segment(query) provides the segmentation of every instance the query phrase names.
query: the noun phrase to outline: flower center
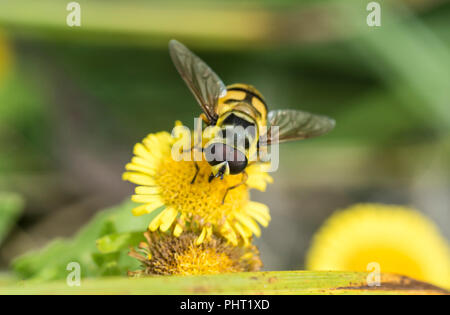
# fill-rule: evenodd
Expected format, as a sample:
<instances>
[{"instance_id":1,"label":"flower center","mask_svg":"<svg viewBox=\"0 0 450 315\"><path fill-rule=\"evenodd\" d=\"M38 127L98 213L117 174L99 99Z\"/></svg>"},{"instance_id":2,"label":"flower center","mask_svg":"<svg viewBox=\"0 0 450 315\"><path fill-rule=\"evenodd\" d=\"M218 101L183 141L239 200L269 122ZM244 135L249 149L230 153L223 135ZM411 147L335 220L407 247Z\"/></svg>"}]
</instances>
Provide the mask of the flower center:
<instances>
[{"instance_id":1,"label":"flower center","mask_svg":"<svg viewBox=\"0 0 450 315\"><path fill-rule=\"evenodd\" d=\"M175 255L176 265L176 269L173 274L185 275L206 274L214 274L236 272L243 271L239 264L234 261L225 253L216 251L214 248L204 248L192 244L184 253Z\"/></svg>"},{"instance_id":2,"label":"flower center","mask_svg":"<svg viewBox=\"0 0 450 315\"><path fill-rule=\"evenodd\" d=\"M161 188L161 195L166 205L173 207L181 212L201 217L205 222L217 222L234 211L243 207L249 201L249 194L246 185L241 185L228 191L224 203L222 201L227 191L227 188L237 185L242 181L242 174L225 176L223 179L216 178L209 182L208 181L211 171L210 165L204 160L196 162L199 168L198 174L194 183L191 183L195 175L196 171L195 165L193 161L176 161L171 158L167 158L162 160L159 168L155 175L155 180Z\"/></svg>"},{"instance_id":3,"label":"flower center","mask_svg":"<svg viewBox=\"0 0 450 315\"><path fill-rule=\"evenodd\" d=\"M213 236L208 240L199 245L196 245L197 234L190 232L184 233L178 237L157 232L146 232L144 235L147 241L139 244L139 250L131 249L129 255L141 262L143 269L129 273L133 276L151 275L155 274L162 275L188 275L211 274L251 271L258 271L262 265L257 248L253 246L247 247L239 247L228 244L224 239Z\"/></svg>"}]
</instances>

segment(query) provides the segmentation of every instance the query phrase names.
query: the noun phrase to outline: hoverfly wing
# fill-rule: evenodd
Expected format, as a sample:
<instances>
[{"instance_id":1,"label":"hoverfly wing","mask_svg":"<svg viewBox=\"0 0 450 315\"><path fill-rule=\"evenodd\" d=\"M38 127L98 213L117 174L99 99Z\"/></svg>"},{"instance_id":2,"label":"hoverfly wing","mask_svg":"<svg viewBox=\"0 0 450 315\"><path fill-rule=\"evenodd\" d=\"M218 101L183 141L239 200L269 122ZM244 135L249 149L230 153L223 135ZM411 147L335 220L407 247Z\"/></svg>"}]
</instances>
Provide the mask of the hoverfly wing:
<instances>
[{"instance_id":1,"label":"hoverfly wing","mask_svg":"<svg viewBox=\"0 0 450 315\"><path fill-rule=\"evenodd\" d=\"M334 128L335 124L334 120L325 116L317 115L302 111L296 110L273 110L268 113L268 129L266 134L262 136L260 140L262 144L271 144L305 139L322 135L330 131ZM278 126L278 133L274 127L273 126Z\"/></svg>"},{"instance_id":2,"label":"hoverfly wing","mask_svg":"<svg viewBox=\"0 0 450 315\"><path fill-rule=\"evenodd\" d=\"M226 94L226 86L218 76L208 65L181 43L175 40L171 40L169 43L169 49L170 55L178 71L202 108L209 121L212 122L217 120L216 106L217 106L218 99Z\"/></svg>"}]
</instances>

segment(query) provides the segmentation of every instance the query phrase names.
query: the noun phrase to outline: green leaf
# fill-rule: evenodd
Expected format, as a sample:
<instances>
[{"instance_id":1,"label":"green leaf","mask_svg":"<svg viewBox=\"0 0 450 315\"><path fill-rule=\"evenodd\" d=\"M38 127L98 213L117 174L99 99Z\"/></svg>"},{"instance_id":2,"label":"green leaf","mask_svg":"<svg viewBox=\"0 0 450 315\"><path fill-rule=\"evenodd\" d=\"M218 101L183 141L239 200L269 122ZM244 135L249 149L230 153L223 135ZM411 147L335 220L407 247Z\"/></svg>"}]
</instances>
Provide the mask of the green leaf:
<instances>
[{"instance_id":1,"label":"green leaf","mask_svg":"<svg viewBox=\"0 0 450 315\"><path fill-rule=\"evenodd\" d=\"M143 232L136 232L132 233L119 233L107 235L97 240L97 247L101 253L105 254L114 253L127 248L138 245L140 242L146 240L143 236Z\"/></svg>"},{"instance_id":2,"label":"green leaf","mask_svg":"<svg viewBox=\"0 0 450 315\"><path fill-rule=\"evenodd\" d=\"M128 249L126 245L127 238L118 236L129 233L133 236L128 238L132 246L137 238L135 236L144 232L152 218L153 214L141 217L135 217L130 213L135 204L128 201L120 205L100 212L71 239L55 239L42 249L28 253L14 260L12 266L16 274L19 278L43 281L65 279L67 274L66 266L71 262L79 262L84 277L98 277L106 275L126 275L127 271L137 269L138 262L127 255ZM96 244L96 240L112 233L117 236L114 242L110 242L109 249L103 253L98 250Z\"/></svg>"},{"instance_id":3,"label":"green leaf","mask_svg":"<svg viewBox=\"0 0 450 315\"><path fill-rule=\"evenodd\" d=\"M157 276L145 278L131 279L123 277L95 279L81 279L81 287L68 287L65 281L39 284L18 284L0 287L0 294L135 294L220 294L224 295L239 294L350 294L358 295L367 294L445 294L449 292L438 287L403 276L382 273L380 286L369 286L366 281L368 274L364 272L318 271L275 271L273 272L257 272L196 276Z\"/></svg>"},{"instance_id":4,"label":"green leaf","mask_svg":"<svg viewBox=\"0 0 450 315\"><path fill-rule=\"evenodd\" d=\"M0 245L3 240L12 228L22 212L24 207L24 201L19 195L12 193L1 192L0 195Z\"/></svg>"}]
</instances>

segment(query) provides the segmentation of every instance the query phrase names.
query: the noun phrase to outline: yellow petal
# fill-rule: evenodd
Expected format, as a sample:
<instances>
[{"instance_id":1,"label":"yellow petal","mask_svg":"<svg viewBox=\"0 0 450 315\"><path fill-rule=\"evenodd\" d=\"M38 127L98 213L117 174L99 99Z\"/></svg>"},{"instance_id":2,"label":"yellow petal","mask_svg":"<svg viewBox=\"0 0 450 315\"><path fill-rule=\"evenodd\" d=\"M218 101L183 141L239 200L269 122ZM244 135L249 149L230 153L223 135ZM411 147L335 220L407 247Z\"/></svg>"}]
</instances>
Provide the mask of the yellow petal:
<instances>
[{"instance_id":1,"label":"yellow petal","mask_svg":"<svg viewBox=\"0 0 450 315\"><path fill-rule=\"evenodd\" d=\"M161 223L161 218L164 213L164 211L161 211L151 222L148 227L151 232L155 232L159 227Z\"/></svg>"},{"instance_id":2,"label":"yellow petal","mask_svg":"<svg viewBox=\"0 0 450 315\"><path fill-rule=\"evenodd\" d=\"M133 153L135 154L135 155L147 160L154 161L154 157L153 156L142 143L137 143L134 147Z\"/></svg>"},{"instance_id":3,"label":"yellow petal","mask_svg":"<svg viewBox=\"0 0 450 315\"><path fill-rule=\"evenodd\" d=\"M252 219L246 215L240 214L242 213L235 213L235 216L240 222L242 224L246 227L250 229L257 237L259 237L261 233L260 229L253 219Z\"/></svg>"},{"instance_id":4,"label":"yellow petal","mask_svg":"<svg viewBox=\"0 0 450 315\"><path fill-rule=\"evenodd\" d=\"M139 195L134 194L136 195L132 195L131 200L134 202L140 203L157 204L161 204L162 202L162 201L159 195Z\"/></svg>"},{"instance_id":5,"label":"yellow petal","mask_svg":"<svg viewBox=\"0 0 450 315\"><path fill-rule=\"evenodd\" d=\"M272 183L273 181L272 177L269 175L265 173L258 173L253 175L249 175L246 184L251 188L257 189L261 191L265 191L267 184L268 183Z\"/></svg>"},{"instance_id":6,"label":"yellow petal","mask_svg":"<svg viewBox=\"0 0 450 315\"><path fill-rule=\"evenodd\" d=\"M254 213L255 212L251 213L247 213L260 224L265 227L267 227L269 223L269 221L258 213Z\"/></svg>"},{"instance_id":7,"label":"yellow petal","mask_svg":"<svg viewBox=\"0 0 450 315\"><path fill-rule=\"evenodd\" d=\"M164 210L164 214L162 215L161 220L160 230L163 232L167 231L170 227L176 218L177 214L178 216L178 212L176 209L172 208L168 208Z\"/></svg>"},{"instance_id":8,"label":"yellow petal","mask_svg":"<svg viewBox=\"0 0 450 315\"><path fill-rule=\"evenodd\" d=\"M247 186L250 188L256 189L261 191L265 191L266 189L267 183L264 181L258 176L249 176L246 182Z\"/></svg>"},{"instance_id":9,"label":"yellow petal","mask_svg":"<svg viewBox=\"0 0 450 315\"><path fill-rule=\"evenodd\" d=\"M239 233L242 235L247 238L252 236L252 231L250 230L249 229L238 222L235 222L235 227L237 224L242 231L242 233Z\"/></svg>"},{"instance_id":10,"label":"yellow petal","mask_svg":"<svg viewBox=\"0 0 450 315\"><path fill-rule=\"evenodd\" d=\"M253 213L257 213L262 216L268 221L272 220L271 219L269 208L264 204L257 202L249 201L246 206L246 210L249 212Z\"/></svg>"},{"instance_id":11,"label":"yellow petal","mask_svg":"<svg viewBox=\"0 0 450 315\"><path fill-rule=\"evenodd\" d=\"M207 233L206 236L208 239L212 236L213 231L212 226L210 226L206 228Z\"/></svg>"},{"instance_id":12,"label":"yellow petal","mask_svg":"<svg viewBox=\"0 0 450 315\"><path fill-rule=\"evenodd\" d=\"M174 229L173 235L177 237L179 237L183 231L183 227L179 224L176 224L175 228Z\"/></svg>"},{"instance_id":13,"label":"yellow petal","mask_svg":"<svg viewBox=\"0 0 450 315\"><path fill-rule=\"evenodd\" d=\"M196 245L200 245L204 240L207 232L206 229L207 228L203 228L201 233L199 237L198 237L196 241Z\"/></svg>"},{"instance_id":14,"label":"yellow petal","mask_svg":"<svg viewBox=\"0 0 450 315\"><path fill-rule=\"evenodd\" d=\"M185 222L185 217L187 216L183 212L177 220L178 222L174 229L174 236L178 237L179 236L180 236L184 228Z\"/></svg>"},{"instance_id":15,"label":"yellow petal","mask_svg":"<svg viewBox=\"0 0 450 315\"><path fill-rule=\"evenodd\" d=\"M231 243L235 246L239 245L238 244L237 236L234 230L231 226L228 221L225 221L225 222L222 227L221 232L222 235Z\"/></svg>"},{"instance_id":16,"label":"yellow petal","mask_svg":"<svg viewBox=\"0 0 450 315\"><path fill-rule=\"evenodd\" d=\"M156 185L156 183L152 177L140 173L130 172L125 172L122 177L123 180L129 181L136 184L141 185L151 186Z\"/></svg>"},{"instance_id":17,"label":"yellow petal","mask_svg":"<svg viewBox=\"0 0 450 315\"><path fill-rule=\"evenodd\" d=\"M255 257L254 254L255 253L249 252L245 254L241 257L241 260L249 260L254 258Z\"/></svg>"},{"instance_id":18,"label":"yellow petal","mask_svg":"<svg viewBox=\"0 0 450 315\"><path fill-rule=\"evenodd\" d=\"M145 146L145 148L150 155L152 159L158 159L162 157L161 150L161 145L157 136L154 135L150 135L142 141Z\"/></svg>"},{"instance_id":19,"label":"yellow petal","mask_svg":"<svg viewBox=\"0 0 450 315\"><path fill-rule=\"evenodd\" d=\"M148 214L147 205L142 205L133 209L132 210L132 214L135 216L139 216L143 215Z\"/></svg>"},{"instance_id":20,"label":"yellow petal","mask_svg":"<svg viewBox=\"0 0 450 315\"><path fill-rule=\"evenodd\" d=\"M131 163L127 163L125 167L127 171L134 171L139 172L153 176L155 175L156 171L154 168L150 168L148 167L135 164Z\"/></svg>"},{"instance_id":21,"label":"yellow petal","mask_svg":"<svg viewBox=\"0 0 450 315\"><path fill-rule=\"evenodd\" d=\"M146 159L136 156L134 156L131 161L131 163L138 165L145 166L145 167L154 168L157 163L157 161Z\"/></svg>"},{"instance_id":22,"label":"yellow petal","mask_svg":"<svg viewBox=\"0 0 450 315\"><path fill-rule=\"evenodd\" d=\"M139 186L135 188L135 192L136 194L147 195L152 195L159 194L161 190L160 189L159 187L140 186Z\"/></svg>"},{"instance_id":23,"label":"yellow petal","mask_svg":"<svg viewBox=\"0 0 450 315\"><path fill-rule=\"evenodd\" d=\"M258 208L260 207L253 208L247 204L246 208L245 206L245 211L249 216L253 218L264 227L267 227L270 220L270 216L268 212L268 207L266 211L261 209ZM260 204L260 205L265 207L265 205Z\"/></svg>"},{"instance_id":24,"label":"yellow petal","mask_svg":"<svg viewBox=\"0 0 450 315\"><path fill-rule=\"evenodd\" d=\"M244 244L247 245L249 244L248 236L246 232L242 226L239 222L236 222L234 225L235 228L241 236L244 241Z\"/></svg>"},{"instance_id":25,"label":"yellow petal","mask_svg":"<svg viewBox=\"0 0 450 315\"><path fill-rule=\"evenodd\" d=\"M155 207L152 205L145 204L137 207L133 209L132 210L132 214L135 216L139 216L151 213L152 212L159 208L160 207Z\"/></svg>"},{"instance_id":26,"label":"yellow petal","mask_svg":"<svg viewBox=\"0 0 450 315\"><path fill-rule=\"evenodd\" d=\"M266 162L264 163L254 163L247 167L246 171L250 176L250 174L254 174L267 173L270 169L271 166L270 163Z\"/></svg>"},{"instance_id":27,"label":"yellow petal","mask_svg":"<svg viewBox=\"0 0 450 315\"><path fill-rule=\"evenodd\" d=\"M265 180L269 183L273 183L274 181L274 179L268 174L264 174L264 176Z\"/></svg>"}]
</instances>

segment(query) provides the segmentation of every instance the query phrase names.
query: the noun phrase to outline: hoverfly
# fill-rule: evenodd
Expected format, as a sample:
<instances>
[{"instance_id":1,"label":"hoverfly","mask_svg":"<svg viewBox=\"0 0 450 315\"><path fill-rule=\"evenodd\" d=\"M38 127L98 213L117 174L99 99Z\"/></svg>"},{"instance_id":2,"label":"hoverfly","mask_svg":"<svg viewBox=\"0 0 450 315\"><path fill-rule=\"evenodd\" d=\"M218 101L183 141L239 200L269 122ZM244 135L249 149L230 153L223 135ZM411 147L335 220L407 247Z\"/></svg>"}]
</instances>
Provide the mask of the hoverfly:
<instances>
[{"instance_id":1,"label":"hoverfly","mask_svg":"<svg viewBox=\"0 0 450 315\"><path fill-rule=\"evenodd\" d=\"M207 159L212 169L209 180L219 177L223 179L223 175L233 175L243 173L243 184L246 180L245 170L249 163L249 157L256 148L282 142L305 139L322 135L333 129L336 121L327 117L313 114L298 110L273 110L268 112L266 103L260 92L250 85L244 84L234 84L226 86L218 76L208 65L181 43L172 39L169 43L169 51L176 68L200 105L203 111L200 116L208 126L216 126L225 132L238 126L246 128L253 127L253 134L245 135L245 145L237 147L234 143L228 143L221 141L210 144L208 148L201 148L209 152L213 152L220 149L223 154L221 159ZM200 168L195 164L197 171L192 181L194 183ZM278 132L273 131L273 126L278 126ZM239 185L228 188L233 189Z\"/></svg>"}]
</instances>

